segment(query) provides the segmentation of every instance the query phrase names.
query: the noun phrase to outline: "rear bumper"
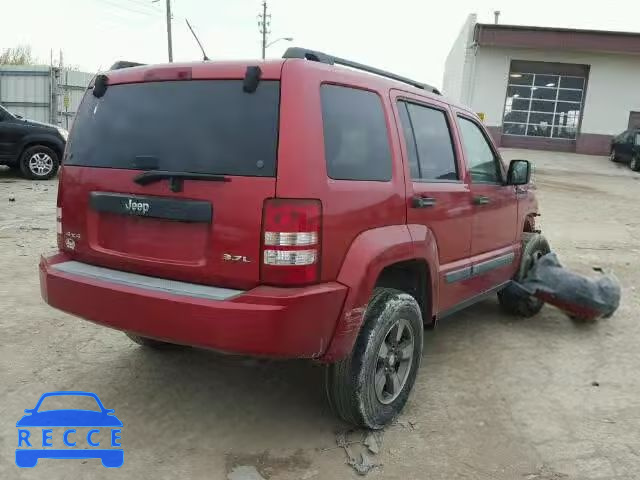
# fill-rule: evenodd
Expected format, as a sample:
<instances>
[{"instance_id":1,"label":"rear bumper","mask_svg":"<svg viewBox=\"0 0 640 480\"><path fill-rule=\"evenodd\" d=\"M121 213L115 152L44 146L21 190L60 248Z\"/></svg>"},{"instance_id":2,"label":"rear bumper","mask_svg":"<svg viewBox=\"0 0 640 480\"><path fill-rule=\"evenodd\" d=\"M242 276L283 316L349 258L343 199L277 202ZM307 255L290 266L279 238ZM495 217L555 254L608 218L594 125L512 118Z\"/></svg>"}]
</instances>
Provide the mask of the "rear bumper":
<instances>
[{"instance_id":1,"label":"rear bumper","mask_svg":"<svg viewBox=\"0 0 640 480\"><path fill-rule=\"evenodd\" d=\"M54 266L71 261L65 254L58 254L50 257L42 257L40 264L40 281L42 297L51 306L101 325L173 343L197 346L232 353L297 358L318 358L324 353L331 339L347 293L347 286L333 282L299 288L280 288L261 286L224 300L213 300L143 288L65 271Z\"/></svg>"}]
</instances>

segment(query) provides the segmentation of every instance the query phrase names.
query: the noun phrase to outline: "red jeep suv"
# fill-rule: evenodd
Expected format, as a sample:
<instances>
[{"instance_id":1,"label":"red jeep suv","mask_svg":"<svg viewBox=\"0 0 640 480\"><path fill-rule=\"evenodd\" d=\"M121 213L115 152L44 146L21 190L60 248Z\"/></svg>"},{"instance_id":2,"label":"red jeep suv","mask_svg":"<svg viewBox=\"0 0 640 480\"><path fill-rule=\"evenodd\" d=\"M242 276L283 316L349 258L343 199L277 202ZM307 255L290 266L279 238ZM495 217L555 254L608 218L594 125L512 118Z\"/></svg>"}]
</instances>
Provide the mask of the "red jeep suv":
<instances>
[{"instance_id":1,"label":"red jeep suv","mask_svg":"<svg viewBox=\"0 0 640 480\"><path fill-rule=\"evenodd\" d=\"M184 344L237 354L314 359L327 364L326 389L332 407L343 420L371 428L382 428L402 409L414 384L423 349L423 327L496 292L507 311L532 316L543 304L507 288L511 280L523 276L534 258L549 249L536 230L537 203L529 186L530 162L515 159L506 169L482 124L470 110L447 101L432 87L371 67L310 50L290 48L280 60L256 62L206 62L144 66L119 65L92 80L78 111L64 156L59 184L57 216L58 254L40 259L41 296L53 307L125 333L141 345Z\"/></svg>"}]
</instances>

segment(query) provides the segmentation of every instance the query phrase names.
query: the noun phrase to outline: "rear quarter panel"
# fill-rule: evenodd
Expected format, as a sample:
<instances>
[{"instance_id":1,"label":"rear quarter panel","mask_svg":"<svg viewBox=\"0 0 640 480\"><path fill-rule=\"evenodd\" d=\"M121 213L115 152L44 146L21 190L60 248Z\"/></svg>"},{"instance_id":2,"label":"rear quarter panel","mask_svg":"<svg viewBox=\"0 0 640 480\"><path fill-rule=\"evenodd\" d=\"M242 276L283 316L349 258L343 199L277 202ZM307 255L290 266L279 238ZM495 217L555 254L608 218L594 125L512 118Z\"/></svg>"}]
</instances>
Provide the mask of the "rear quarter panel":
<instances>
[{"instance_id":1,"label":"rear quarter panel","mask_svg":"<svg viewBox=\"0 0 640 480\"><path fill-rule=\"evenodd\" d=\"M316 198L322 201L323 219L321 261L321 281L330 281L336 279L349 248L358 235L368 230L391 225L404 225L406 221L406 212L404 174L397 132L389 102L388 87L374 78L363 82L363 75L303 60L289 60L284 64L281 80L280 134L278 156L278 177L275 195L280 198ZM387 182L367 181L335 180L328 177L326 168L320 88L323 82L368 90L377 93L383 106L393 163L392 180Z\"/></svg>"}]
</instances>

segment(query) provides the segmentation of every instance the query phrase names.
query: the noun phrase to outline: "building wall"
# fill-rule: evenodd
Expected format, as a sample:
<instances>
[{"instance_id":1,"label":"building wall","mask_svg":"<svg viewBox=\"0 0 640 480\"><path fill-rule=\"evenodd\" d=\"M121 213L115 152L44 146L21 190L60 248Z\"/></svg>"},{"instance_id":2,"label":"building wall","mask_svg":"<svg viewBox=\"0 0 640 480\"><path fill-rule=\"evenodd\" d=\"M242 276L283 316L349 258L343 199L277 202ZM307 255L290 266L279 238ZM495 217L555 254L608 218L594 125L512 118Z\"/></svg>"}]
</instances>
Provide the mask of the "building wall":
<instances>
[{"instance_id":1,"label":"building wall","mask_svg":"<svg viewBox=\"0 0 640 480\"><path fill-rule=\"evenodd\" d=\"M477 21L477 14L470 14L467 18L454 43L449 53L445 62L445 68L443 78L443 94L457 102L468 103L469 86L472 79L472 73L474 57L473 36L474 28Z\"/></svg>"},{"instance_id":2,"label":"building wall","mask_svg":"<svg viewBox=\"0 0 640 480\"><path fill-rule=\"evenodd\" d=\"M590 71L584 105L582 122L579 136L572 148L579 152L603 154L608 153L610 138L627 128L630 111L640 111L640 89L637 84L640 77L640 57L631 55L613 54L601 54L582 52L558 52L526 49L481 47L476 52L475 67L469 104L477 112L485 112L485 122L496 139L508 142L512 139L500 135L508 77L511 60L520 60L583 64L590 65ZM545 148L544 140L532 139L524 139L524 143L534 141ZM546 141L546 146L552 148L552 142Z\"/></svg>"},{"instance_id":3,"label":"building wall","mask_svg":"<svg viewBox=\"0 0 640 480\"><path fill-rule=\"evenodd\" d=\"M0 103L9 111L29 119L62 126L66 129L70 127L74 115L93 74L56 68L48 66L30 65L2 65L0 69Z\"/></svg>"},{"instance_id":4,"label":"building wall","mask_svg":"<svg viewBox=\"0 0 640 480\"><path fill-rule=\"evenodd\" d=\"M52 118L51 104L50 103L52 87L51 68L46 66L5 65L0 67L0 103L11 112L36 121L45 122L51 122Z\"/></svg>"}]
</instances>

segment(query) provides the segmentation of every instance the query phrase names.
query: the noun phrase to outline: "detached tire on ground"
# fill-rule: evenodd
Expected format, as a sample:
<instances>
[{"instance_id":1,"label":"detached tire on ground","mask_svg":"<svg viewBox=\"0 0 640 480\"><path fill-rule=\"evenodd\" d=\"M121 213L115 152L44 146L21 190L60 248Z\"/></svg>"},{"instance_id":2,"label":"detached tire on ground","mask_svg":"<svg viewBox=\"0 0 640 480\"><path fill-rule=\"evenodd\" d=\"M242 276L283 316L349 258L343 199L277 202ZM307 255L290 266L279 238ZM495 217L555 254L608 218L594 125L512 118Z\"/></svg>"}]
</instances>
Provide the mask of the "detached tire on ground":
<instances>
[{"instance_id":1,"label":"detached tire on ground","mask_svg":"<svg viewBox=\"0 0 640 480\"><path fill-rule=\"evenodd\" d=\"M423 341L423 323L419 305L413 297L401 291L389 288L378 288L374 292L366 310L363 325L350 355L342 361L329 365L326 371L325 387L329 402L335 413L345 421L358 426L373 429L381 429L395 418L404 407L415 381L422 355Z\"/></svg>"},{"instance_id":2,"label":"detached tire on ground","mask_svg":"<svg viewBox=\"0 0 640 480\"><path fill-rule=\"evenodd\" d=\"M33 180L45 180L53 178L59 169L59 158L55 151L50 148L43 145L37 145L27 148L21 155L19 164L20 170L24 177Z\"/></svg>"},{"instance_id":3,"label":"detached tire on ground","mask_svg":"<svg viewBox=\"0 0 640 480\"><path fill-rule=\"evenodd\" d=\"M535 315L540 311L544 304L542 300L532 296L525 296L513 290L507 288L497 293L499 302L504 311L511 314L526 317L531 317ZM514 278L515 281L522 281L534 264L537 259L550 252L550 247L548 242L542 234L534 233L523 233L522 246L523 250L519 269Z\"/></svg>"},{"instance_id":4,"label":"detached tire on ground","mask_svg":"<svg viewBox=\"0 0 640 480\"><path fill-rule=\"evenodd\" d=\"M126 335L134 342L140 345L148 348L159 349L167 349L175 347L177 345L169 343L137 335L131 333L125 332Z\"/></svg>"}]
</instances>

